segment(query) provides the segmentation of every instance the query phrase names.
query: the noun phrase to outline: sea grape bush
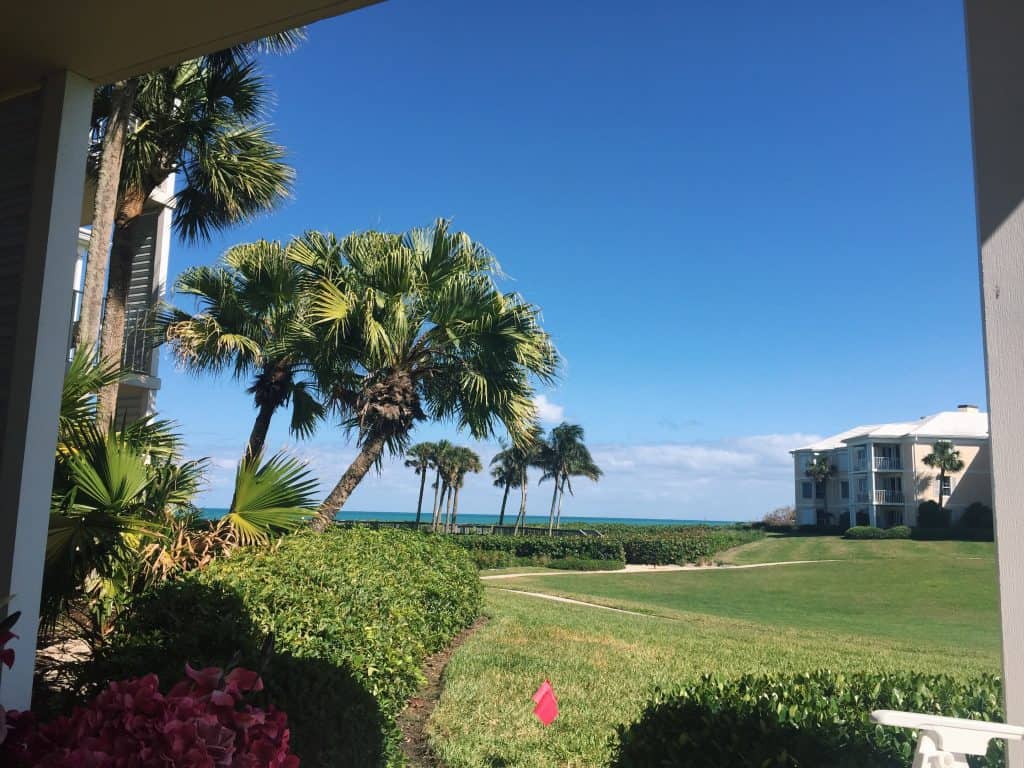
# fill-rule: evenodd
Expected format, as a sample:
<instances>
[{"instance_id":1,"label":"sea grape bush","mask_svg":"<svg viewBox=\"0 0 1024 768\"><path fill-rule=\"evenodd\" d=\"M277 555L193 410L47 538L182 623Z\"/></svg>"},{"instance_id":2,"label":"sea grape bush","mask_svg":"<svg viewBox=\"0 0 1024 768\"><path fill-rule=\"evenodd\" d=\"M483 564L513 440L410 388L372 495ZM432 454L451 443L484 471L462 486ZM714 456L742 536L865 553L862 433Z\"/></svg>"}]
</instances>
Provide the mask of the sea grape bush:
<instances>
[{"instance_id":1,"label":"sea grape bush","mask_svg":"<svg viewBox=\"0 0 1024 768\"><path fill-rule=\"evenodd\" d=\"M602 532L601 536L558 536L460 535L452 538L461 546L469 550L480 567L496 567L525 559L540 562L570 558L589 560L616 560L632 564L666 565L707 562L724 550L762 538L764 534L760 531L737 526L643 526L610 525L595 527ZM509 554L506 556L494 555L495 551Z\"/></svg>"},{"instance_id":2,"label":"sea grape bush","mask_svg":"<svg viewBox=\"0 0 1024 768\"><path fill-rule=\"evenodd\" d=\"M236 668L225 674L218 668L193 669L186 665L187 678L162 695L156 674L110 683L88 706L77 708L71 715L46 723L37 723L30 713L11 713L8 737L0 748L3 765L45 768L99 768L183 766L205 766L220 768L297 768L300 759L289 750L290 734L285 713L270 707L264 710L245 702L247 696L262 689L261 677L249 670Z\"/></svg>"},{"instance_id":3,"label":"sea grape bush","mask_svg":"<svg viewBox=\"0 0 1024 768\"><path fill-rule=\"evenodd\" d=\"M634 768L667 764L681 768L717 768L724 765L740 768L798 768L808 766L829 766L833 768L904 768L911 764L915 738L911 730L879 726L869 721L872 709L893 709L983 720L1003 721L1000 679L989 675L965 680L948 676L911 673L860 673L847 675L827 670L809 673L752 675L725 682L710 675L674 693L659 692L635 722L618 728L613 768ZM985 758L971 758L974 768L1001 768L1004 764L1004 746L995 740Z\"/></svg>"},{"instance_id":4,"label":"sea grape bush","mask_svg":"<svg viewBox=\"0 0 1024 768\"><path fill-rule=\"evenodd\" d=\"M134 602L132 612L118 622L106 648L82 672L104 680L166 669L188 658L210 665L224 664L237 655L243 665L261 669L268 698L290 714L293 747L307 766L401 765L400 735L393 719L423 681L421 669L426 656L445 647L457 633L475 620L481 609L482 589L477 570L467 553L443 537L409 531L354 528L315 533L304 532L285 537L275 547L240 551L180 580L164 584ZM95 686L95 680L80 680L81 686ZM272 650L266 651L267 639L272 638Z\"/></svg>"}]
</instances>

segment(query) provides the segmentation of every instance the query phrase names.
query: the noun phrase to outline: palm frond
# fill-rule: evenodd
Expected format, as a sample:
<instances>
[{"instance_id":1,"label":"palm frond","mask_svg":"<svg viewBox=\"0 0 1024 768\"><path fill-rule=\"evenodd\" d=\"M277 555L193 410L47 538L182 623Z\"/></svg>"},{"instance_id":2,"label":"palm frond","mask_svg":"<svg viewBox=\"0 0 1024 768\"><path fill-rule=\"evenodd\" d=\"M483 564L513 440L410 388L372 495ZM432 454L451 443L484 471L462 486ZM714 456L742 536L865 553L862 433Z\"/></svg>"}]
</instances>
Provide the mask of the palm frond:
<instances>
[{"instance_id":1,"label":"palm frond","mask_svg":"<svg viewBox=\"0 0 1024 768\"><path fill-rule=\"evenodd\" d=\"M316 502L314 497L318 484L303 463L278 453L260 466L260 456L240 463L236 472L235 489L230 509L224 518L242 544L252 544L266 541L275 532L293 530L315 513Z\"/></svg>"}]
</instances>

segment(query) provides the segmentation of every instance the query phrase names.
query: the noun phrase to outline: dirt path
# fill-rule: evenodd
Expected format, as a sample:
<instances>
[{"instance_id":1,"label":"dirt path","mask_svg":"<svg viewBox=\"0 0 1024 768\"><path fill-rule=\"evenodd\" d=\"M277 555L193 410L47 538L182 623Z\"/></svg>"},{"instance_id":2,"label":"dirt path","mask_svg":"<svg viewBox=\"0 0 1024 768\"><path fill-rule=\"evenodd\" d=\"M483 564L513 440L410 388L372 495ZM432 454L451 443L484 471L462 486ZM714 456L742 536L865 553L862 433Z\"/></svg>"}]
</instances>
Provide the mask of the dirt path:
<instances>
[{"instance_id":1,"label":"dirt path","mask_svg":"<svg viewBox=\"0 0 1024 768\"><path fill-rule=\"evenodd\" d=\"M442 680L443 673L451 657L458 647L487 622L486 617L481 617L472 625L458 634L449 646L427 658L423 670L427 681L425 685L408 703L406 709L397 717L397 723L403 734L402 750L411 768L443 768L444 764L440 761L430 748L426 732L426 726L443 689Z\"/></svg>"},{"instance_id":2,"label":"dirt path","mask_svg":"<svg viewBox=\"0 0 1024 768\"><path fill-rule=\"evenodd\" d=\"M720 570L736 570L829 562L841 562L836 559L824 559L822 560L801 560L735 565L716 565L708 566L686 565L627 565L622 569L612 570L578 571L553 569L543 572L532 572L505 574L499 574L480 576L481 580L500 580L541 576L585 575L608 574L663 573Z\"/></svg>"}]
</instances>

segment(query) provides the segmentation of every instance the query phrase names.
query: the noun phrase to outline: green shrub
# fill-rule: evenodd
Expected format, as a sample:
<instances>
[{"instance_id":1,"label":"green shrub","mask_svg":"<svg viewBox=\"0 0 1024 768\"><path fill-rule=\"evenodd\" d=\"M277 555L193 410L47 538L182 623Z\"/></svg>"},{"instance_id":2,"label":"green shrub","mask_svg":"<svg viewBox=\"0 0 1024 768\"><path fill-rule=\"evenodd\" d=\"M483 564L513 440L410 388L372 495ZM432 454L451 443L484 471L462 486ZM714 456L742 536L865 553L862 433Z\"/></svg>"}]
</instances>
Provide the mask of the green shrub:
<instances>
[{"instance_id":1,"label":"green shrub","mask_svg":"<svg viewBox=\"0 0 1024 768\"><path fill-rule=\"evenodd\" d=\"M873 526L857 526L847 529L843 535L845 539L864 540L879 539L886 538L884 529Z\"/></svg>"},{"instance_id":2,"label":"green shrub","mask_svg":"<svg viewBox=\"0 0 1024 768\"><path fill-rule=\"evenodd\" d=\"M922 528L943 529L950 527L950 513L948 509L940 506L936 501L928 500L920 503L918 509L917 526Z\"/></svg>"},{"instance_id":3,"label":"green shrub","mask_svg":"<svg viewBox=\"0 0 1024 768\"><path fill-rule=\"evenodd\" d=\"M139 600L117 626L108 648L84 671L86 684L154 671L164 680L178 680L185 661L204 666L240 662L263 671L269 700L288 713L296 751L305 766L401 765L399 736L393 719L422 682L421 666L426 655L444 647L456 633L474 620L481 608L482 590L475 567L465 553L443 538L409 531L353 529L319 534L304 532L283 539L278 547L242 551L178 582L172 582ZM273 637L273 649L265 647L266 637Z\"/></svg>"},{"instance_id":4,"label":"green shrub","mask_svg":"<svg viewBox=\"0 0 1024 768\"><path fill-rule=\"evenodd\" d=\"M571 557L552 561L547 564L548 568L564 570L583 571L618 570L625 568L625 562L618 560L598 560Z\"/></svg>"},{"instance_id":5,"label":"green shrub","mask_svg":"<svg viewBox=\"0 0 1024 768\"><path fill-rule=\"evenodd\" d=\"M726 683L707 676L698 683L671 695L657 694L636 722L619 728L613 767L628 768L669 765L684 768L826 766L833 768L904 768L911 764L915 738L912 730L877 726L868 719L873 709L895 709L996 721L1003 720L999 680L991 675L968 680L911 673L842 675L827 670L807 674L748 676ZM993 743L986 758L979 758L971 765L993 767L1004 765L1002 743Z\"/></svg>"},{"instance_id":6,"label":"green shrub","mask_svg":"<svg viewBox=\"0 0 1024 768\"><path fill-rule=\"evenodd\" d=\"M960 522L962 526L975 529L992 529L994 525L993 509L979 502L974 502L965 509Z\"/></svg>"},{"instance_id":7,"label":"green shrub","mask_svg":"<svg viewBox=\"0 0 1024 768\"><path fill-rule=\"evenodd\" d=\"M887 539L910 539L912 535L912 531L909 526L901 525L897 525L883 530L882 538Z\"/></svg>"},{"instance_id":8,"label":"green shrub","mask_svg":"<svg viewBox=\"0 0 1024 768\"><path fill-rule=\"evenodd\" d=\"M915 526L912 530L912 538L916 540L931 541L959 540L964 541L994 541L994 529L960 527L962 526L942 528L927 528Z\"/></svg>"}]
</instances>

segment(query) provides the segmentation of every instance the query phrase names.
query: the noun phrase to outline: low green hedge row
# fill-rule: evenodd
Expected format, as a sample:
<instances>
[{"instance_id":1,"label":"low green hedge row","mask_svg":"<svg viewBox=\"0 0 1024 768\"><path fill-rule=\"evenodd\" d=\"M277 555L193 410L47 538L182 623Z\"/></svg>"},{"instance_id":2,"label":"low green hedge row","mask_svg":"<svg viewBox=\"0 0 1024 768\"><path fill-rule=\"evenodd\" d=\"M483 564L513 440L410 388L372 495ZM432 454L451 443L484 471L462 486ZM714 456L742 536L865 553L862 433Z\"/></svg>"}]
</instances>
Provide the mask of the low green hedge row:
<instances>
[{"instance_id":1,"label":"low green hedge row","mask_svg":"<svg viewBox=\"0 0 1024 768\"><path fill-rule=\"evenodd\" d=\"M275 547L241 551L179 581L168 584L141 599L118 626L108 646L84 672L91 684L155 671L165 683L181 678L184 664L225 666L233 662L263 670L267 699L288 713L295 751L304 766L356 766L401 765L400 740L394 718L422 682L421 666L427 655L444 647L458 631L472 623L481 610L482 592L477 571L467 554L444 538L399 530L351 529L289 535Z\"/></svg>"},{"instance_id":2,"label":"low green hedge row","mask_svg":"<svg viewBox=\"0 0 1024 768\"><path fill-rule=\"evenodd\" d=\"M567 558L594 560L617 560L632 564L647 564L658 565L696 563L709 560L719 552L763 537L763 532L744 527L720 526L652 526L636 529L630 526L603 526L601 536L557 536L463 535L452 537L459 545L469 550L480 567L502 567L511 563L513 558L527 558L539 563ZM503 551L506 555L483 554Z\"/></svg>"},{"instance_id":3,"label":"low green hedge row","mask_svg":"<svg viewBox=\"0 0 1024 768\"><path fill-rule=\"evenodd\" d=\"M696 684L670 695L659 692L635 723L619 727L613 762L614 768L642 768L671 765L680 768L803 768L822 766L833 768L905 768L911 764L915 740L911 730L878 726L869 720L872 709L895 709L995 721L1003 720L1000 681L991 675L965 681L947 676L871 673L845 675L823 670L805 674L749 676L725 683L708 675ZM1004 746L994 741L986 758L978 758L970 765L991 768L1004 765Z\"/></svg>"},{"instance_id":4,"label":"low green hedge row","mask_svg":"<svg viewBox=\"0 0 1024 768\"><path fill-rule=\"evenodd\" d=\"M872 526L857 526L847 529L844 533L844 538L864 540L871 539L910 539L912 536L912 531L910 527L901 525L884 529Z\"/></svg>"},{"instance_id":5,"label":"low green hedge row","mask_svg":"<svg viewBox=\"0 0 1024 768\"><path fill-rule=\"evenodd\" d=\"M603 560L583 559L571 557L558 560L554 560L548 563L547 567L553 569L577 571L590 571L619 570L625 568L625 562L616 560Z\"/></svg>"}]
</instances>

